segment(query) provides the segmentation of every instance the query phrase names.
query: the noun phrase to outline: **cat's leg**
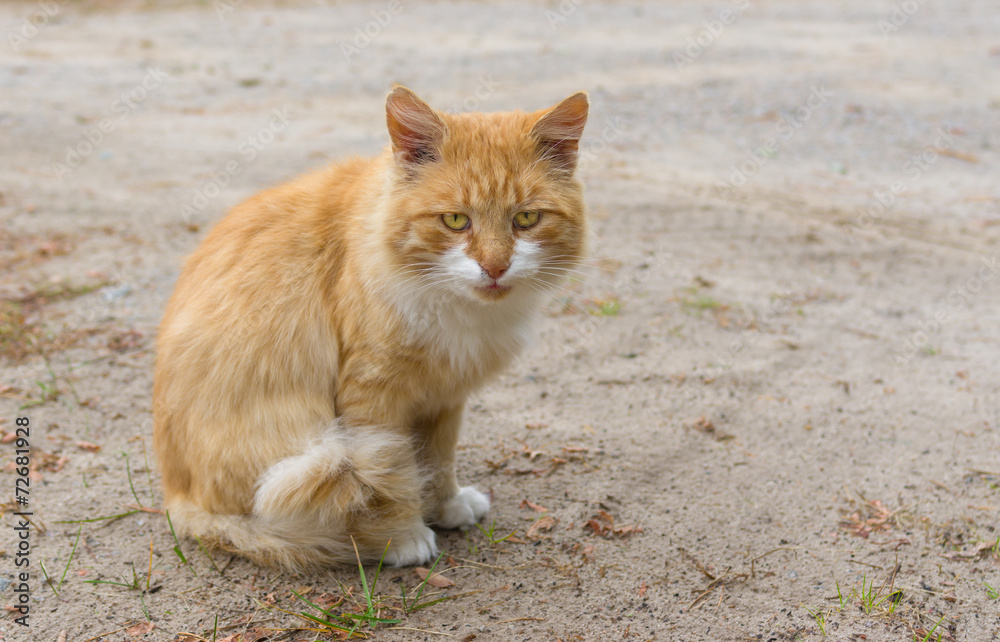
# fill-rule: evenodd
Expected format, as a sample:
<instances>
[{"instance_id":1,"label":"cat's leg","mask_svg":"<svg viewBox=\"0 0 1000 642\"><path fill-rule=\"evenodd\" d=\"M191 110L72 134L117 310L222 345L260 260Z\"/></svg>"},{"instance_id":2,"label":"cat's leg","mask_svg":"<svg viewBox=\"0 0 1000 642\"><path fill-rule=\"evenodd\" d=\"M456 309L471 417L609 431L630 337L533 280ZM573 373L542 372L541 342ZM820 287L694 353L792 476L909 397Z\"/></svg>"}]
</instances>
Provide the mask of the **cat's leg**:
<instances>
[{"instance_id":1,"label":"cat's leg","mask_svg":"<svg viewBox=\"0 0 1000 642\"><path fill-rule=\"evenodd\" d=\"M459 487L455 470L455 454L464 406L461 404L444 410L420 427L424 443L423 456L432 473L431 490L426 516L430 522L443 528L455 528L471 526L484 516L490 508L489 497L471 486Z\"/></svg>"}]
</instances>

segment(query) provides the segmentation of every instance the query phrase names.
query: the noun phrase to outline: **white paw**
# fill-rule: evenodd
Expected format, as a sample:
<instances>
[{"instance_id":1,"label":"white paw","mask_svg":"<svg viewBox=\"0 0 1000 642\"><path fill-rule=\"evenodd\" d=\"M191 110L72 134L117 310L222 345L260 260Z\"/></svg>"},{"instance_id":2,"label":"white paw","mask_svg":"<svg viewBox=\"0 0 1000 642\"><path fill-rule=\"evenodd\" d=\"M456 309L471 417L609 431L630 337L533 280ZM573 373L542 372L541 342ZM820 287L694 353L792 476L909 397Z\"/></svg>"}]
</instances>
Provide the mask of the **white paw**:
<instances>
[{"instance_id":1,"label":"white paw","mask_svg":"<svg viewBox=\"0 0 1000 642\"><path fill-rule=\"evenodd\" d=\"M489 498L483 493L472 487L462 487L456 495L441 506L441 513L437 525L443 528L455 528L471 526L486 514L490 506Z\"/></svg>"},{"instance_id":2,"label":"white paw","mask_svg":"<svg viewBox=\"0 0 1000 642\"><path fill-rule=\"evenodd\" d=\"M385 563L394 566L408 566L427 563L434 559L438 552L434 532L421 522L408 531L393 537L384 559Z\"/></svg>"}]
</instances>

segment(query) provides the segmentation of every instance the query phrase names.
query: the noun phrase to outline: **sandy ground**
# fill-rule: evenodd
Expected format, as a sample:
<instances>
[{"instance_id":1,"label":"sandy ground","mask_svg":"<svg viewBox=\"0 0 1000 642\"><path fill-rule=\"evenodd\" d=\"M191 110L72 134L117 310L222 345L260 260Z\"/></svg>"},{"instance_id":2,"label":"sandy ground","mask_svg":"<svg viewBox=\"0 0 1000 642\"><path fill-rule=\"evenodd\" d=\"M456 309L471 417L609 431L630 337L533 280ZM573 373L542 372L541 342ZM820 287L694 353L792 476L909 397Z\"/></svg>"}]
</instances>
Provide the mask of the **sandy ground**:
<instances>
[{"instance_id":1,"label":"sandy ground","mask_svg":"<svg viewBox=\"0 0 1000 642\"><path fill-rule=\"evenodd\" d=\"M385 640L815 640L896 640L928 639L1000 640L1000 342L1000 13L992 0L599 3L572 0L541 6L510 2L223 4L114 7L51 1L0 4L0 218L1 429L11 436L18 416L31 420L29 629L17 625L9 608L0 620L0 640L312 640L332 637L295 613L321 614L291 593L350 614L362 588L357 568L288 576L181 541L182 563L164 515L145 511L85 523L160 504L151 447L150 393L157 323L183 259L227 208L263 187L345 155L374 153L386 144L382 104L391 82L404 82L436 106L461 110L537 109L586 88L594 103L582 166L596 233L595 258L586 275L549 304L536 348L469 405L461 455L461 477L493 493L492 534L441 532L444 574L455 586L427 591L448 600L402 615L398 595L420 583L413 569L386 569L374 589L386 617L404 620L368 633ZM15 446L4 438L1 603L19 604Z\"/></svg>"}]
</instances>

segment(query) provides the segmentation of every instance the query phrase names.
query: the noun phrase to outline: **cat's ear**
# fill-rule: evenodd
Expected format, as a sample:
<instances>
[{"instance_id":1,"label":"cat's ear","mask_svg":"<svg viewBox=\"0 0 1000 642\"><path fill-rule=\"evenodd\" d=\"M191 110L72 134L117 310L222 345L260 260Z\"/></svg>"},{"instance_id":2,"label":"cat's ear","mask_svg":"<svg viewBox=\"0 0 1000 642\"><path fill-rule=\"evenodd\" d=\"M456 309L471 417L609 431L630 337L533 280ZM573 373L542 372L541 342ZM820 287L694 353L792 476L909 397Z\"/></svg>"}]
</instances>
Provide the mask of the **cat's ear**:
<instances>
[{"instance_id":1,"label":"cat's ear","mask_svg":"<svg viewBox=\"0 0 1000 642\"><path fill-rule=\"evenodd\" d=\"M556 166L572 172L576 165L579 142L588 117L589 101L586 92L577 92L545 112L534 125L531 133L538 142L544 156L552 160Z\"/></svg>"},{"instance_id":2,"label":"cat's ear","mask_svg":"<svg viewBox=\"0 0 1000 642\"><path fill-rule=\"evenodd\" d=\"M446 131L446 126L438 114L412 91L400 85L395 85L388 95L386 103L387 123L394 155L398 163L405 167L411 167L439 159L440 146Z\"/></svg>"}]
</instances>

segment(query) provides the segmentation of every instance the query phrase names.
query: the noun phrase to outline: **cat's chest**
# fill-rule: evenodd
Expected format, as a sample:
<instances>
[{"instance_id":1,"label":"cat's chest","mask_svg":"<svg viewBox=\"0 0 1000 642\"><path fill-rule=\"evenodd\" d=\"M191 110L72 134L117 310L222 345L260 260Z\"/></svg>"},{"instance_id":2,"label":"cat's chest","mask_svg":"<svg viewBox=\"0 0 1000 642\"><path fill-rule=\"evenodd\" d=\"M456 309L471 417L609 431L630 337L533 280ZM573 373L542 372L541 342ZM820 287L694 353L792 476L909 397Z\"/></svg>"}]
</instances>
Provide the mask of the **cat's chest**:
<instances>
[{"instance_id":1,"label":"cat's chest","mask_svg":"<svg viewBox=\"0 0 1000 642\"><path fill-rule=\"evenodd\" d=\"M470 382L488 378L508 365L521 351L530 339L532 313L526 309L514 312L499 306L495 309L442 305L409 308L402 313L406 343L421 350L431 367L439 368L450 377Z\"/></svg>"},{"instance_id":2,"label":"cat's chest","mask_svg":"<svg viewBox=\"0 0 1000 642\"><path fill-rule=\"evenodd\" d=\"M433 322L423 326L409 328L406 335L393 333L393 337L375 341L364 341L345 353L337 383L335 404L339 414L361 422L391 425L409 425L419 416L433 414L441 409L460 405L468 395L509 365L520 350L526 337L511 326L499 332L486 332Z\"/></svg>"},{"instance_id":3,"label":"cat's chest","mask_svg":"<svg viewBox=\"0 0 1000 642\"><path fill-rule=\"evenodd\" d=\"M510 365L529 341L538 301L515 298L500 305L487 306L446 299L400 297L390 304L373 309L364 322L356 324L342 339L341 365L335 386L337 412L360 422L408 426L415 418L461 404L469 394Z\"/></svg>"}]
</instances>

